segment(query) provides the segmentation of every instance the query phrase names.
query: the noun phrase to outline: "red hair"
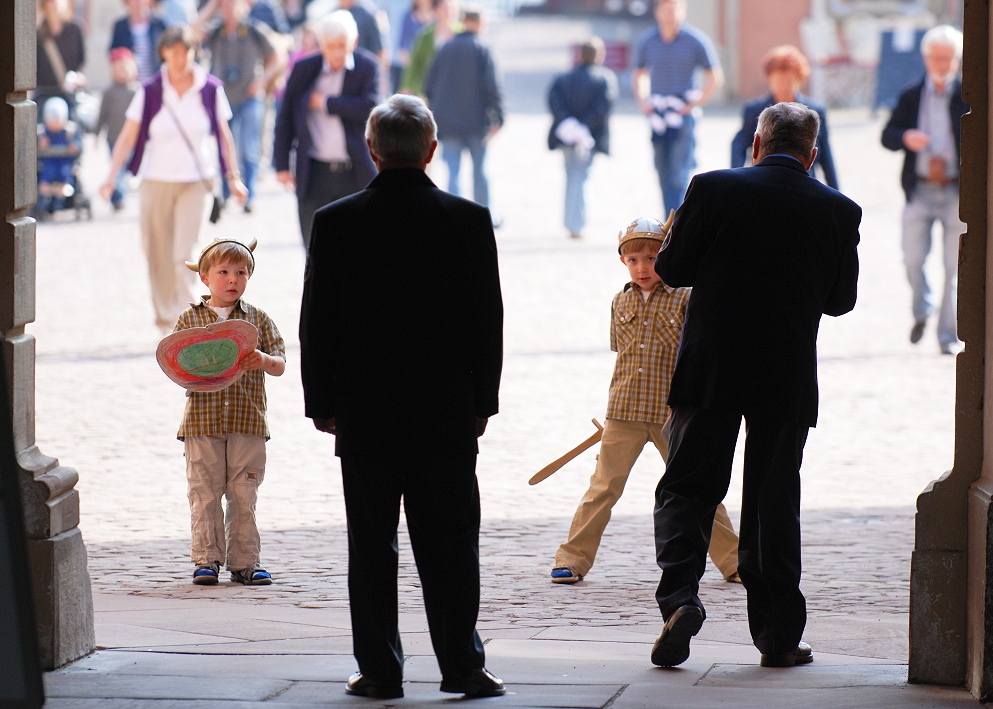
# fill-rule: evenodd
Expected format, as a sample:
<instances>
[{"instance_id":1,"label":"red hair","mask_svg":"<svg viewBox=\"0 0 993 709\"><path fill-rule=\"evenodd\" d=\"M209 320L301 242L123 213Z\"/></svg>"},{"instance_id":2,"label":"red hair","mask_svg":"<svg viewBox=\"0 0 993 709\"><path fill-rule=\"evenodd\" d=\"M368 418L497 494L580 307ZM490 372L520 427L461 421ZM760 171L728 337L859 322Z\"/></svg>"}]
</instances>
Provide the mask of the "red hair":
<instances>
[{"instance_id":1,"label":"red hair","mask_svg":"<svg viewBox=\"0 0 993 709\"><path fill-rule=\"evenodd\" d=\"M792 45L780 45L770 50L766 55L763 61L763 71L767 77L775 71L786 71L794 74L801 83L805 82L810 74L810 65L803 53L796 47Z\"/></svg>"}]
</instances>

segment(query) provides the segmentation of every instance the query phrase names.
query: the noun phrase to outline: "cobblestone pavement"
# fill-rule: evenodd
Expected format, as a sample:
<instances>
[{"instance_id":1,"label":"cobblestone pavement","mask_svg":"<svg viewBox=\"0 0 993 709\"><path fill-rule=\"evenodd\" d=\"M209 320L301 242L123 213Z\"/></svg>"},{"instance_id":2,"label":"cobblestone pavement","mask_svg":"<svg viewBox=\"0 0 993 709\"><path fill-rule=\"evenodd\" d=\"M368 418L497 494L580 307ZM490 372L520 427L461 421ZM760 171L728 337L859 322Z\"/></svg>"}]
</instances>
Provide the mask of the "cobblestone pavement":
<instances>
[{"instance_id":1,"label":"cobblestone pavement","mask_svg":"<svg viewBox=\"0 0 993 709\"><path fill-rule=\"evenodd\" d=\"M181 444L174 438L183 408L183 393L158 370L153 354L157 342L139 240L135 195L120 214L97 202L93 221L39 224L37 318L28 331L37 337L37 439L40 450L79 470L83 530L95 591L172 598L217 597L308 607L346 608L345 539L339 475L331 440L303 418L296 330L304 258L293 199L268 174L262 178L253 216L230 208L217 226L205 224L200 238L258 236L257 269L245 297L270 312L288 342L288 374L268 380L272 440L259 505L264 561L278 582L269 588L193 587L188 582L188 518ZM536 42L535 53L550 57L535 72L565 68L564 33L548 38L526 22L520 35L495 26L493 38L513 89L506 128L491 144L489 166L495 213L505 221L498 234L506 312L506 356L501 410L482 439L479 472L483 501L483 624L500 622L530 633L560 625L658 626L650 507L661 464L650 450L641 457L608 531L596 566L580 586L564 588L547 583L546 575L594 464L591 450L539 486L527 486L529 475L593 432L590 418L602 418L613 359L607 341L610 296L623 285L625 272L616 259L616 231L636 216L660 215L661 203L644 122L625 102L613 121L613 156L596 160L590 184L589 227L582 240L569 241L560 220L564 177L560 155L545 149L548 120L539 107L545 74L523 75L516 49L521 42ZM916 348L906 340L911 320L899 249L899 156L883 150L877 141L884 117L855 110L830 114L831 136L843 190L863 206L860 295L857 311L838 319L825 318L820 339L821 417L807 444L803 474L804 558L812 643L820 624L852 624L851 642L832 651L906 661L907 593L915 495L952 465L954 358L940 355L932 329ZM704 630L748 642L743 619L743 592L710 568L702 588L710 619ZM738 120L733 110L712 109L699 126L699 169L723 168ZM418 583L403 540L403 608L420 608ZM89 143L84 179L91 191L103 177L105 146ZM452 273L453 293L471 292L472 274ZM727 503L734 515L741 481L735 478ZM420 426L430 436L430 421L402 421L397 426ZM444 166L434 166L431 175L444 185ZM559 45L553 53L538 40Z\"/></svg>"}]
</instances>

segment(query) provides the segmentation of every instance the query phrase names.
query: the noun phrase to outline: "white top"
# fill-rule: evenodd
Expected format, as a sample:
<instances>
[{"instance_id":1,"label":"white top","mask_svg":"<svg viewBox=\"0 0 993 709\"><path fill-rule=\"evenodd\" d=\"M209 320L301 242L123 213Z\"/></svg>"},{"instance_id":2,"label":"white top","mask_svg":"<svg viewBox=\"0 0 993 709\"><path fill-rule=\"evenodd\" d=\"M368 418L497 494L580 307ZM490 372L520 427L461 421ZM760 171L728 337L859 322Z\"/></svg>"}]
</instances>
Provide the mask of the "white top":
<instances>
[{"instance_id":1,"label":"white top","mask_svg":"<svg viewBox=\"0 0 993 709\"><path fill-rule=\"evenodd\" d=\"M339 116L329 114L325 105L318 109L310 109L307 116L307 124L311 139L311 147L309 157L322 162L347 162L349 158L344 127ZM346 69L354 69L354 56L350 53L346 58L346 63L339 71L333 71L326 59L323 63L322 70L312 90L328 97L336 97L341 95Z\"/></svg>"},{"instance_id":2,"label":"white top","mask_svg":"<svg viewBox=\"0 0 993 709\"><path fill-rule=\"evenodd\" d=\"M194 182L213 178L218 172L218 154L217 141L210 131L210 123L200 92L206 82L206 73L201 67L193 65L194 83L181 97L169 82L166 68L162 66L163 106L150 121L148 139L145 145L139 175L142 179L170 182ZM140 124L144 105L144 87L138 89L126 113L127 118ZM219 86L216 93L216 114L218 121L229 121L233 114L223 89ZM191 151L179 130L176 119L180 122L191 144L198 148L200 167L199 169ZM167 110L166 105L171 107L175 117Z\"/></svg>"}]
</instances>

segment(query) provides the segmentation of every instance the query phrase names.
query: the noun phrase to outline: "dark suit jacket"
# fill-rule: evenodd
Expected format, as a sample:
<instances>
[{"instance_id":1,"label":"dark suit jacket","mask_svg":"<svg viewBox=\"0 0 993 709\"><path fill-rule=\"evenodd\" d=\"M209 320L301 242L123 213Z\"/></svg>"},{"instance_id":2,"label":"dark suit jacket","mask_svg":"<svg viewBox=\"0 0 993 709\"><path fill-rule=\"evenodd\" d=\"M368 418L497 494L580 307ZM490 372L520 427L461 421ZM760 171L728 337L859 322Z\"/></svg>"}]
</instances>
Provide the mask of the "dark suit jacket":
<instances>
[{"instance_id":1,"label":"dark suit jacket","mask_svg":"<svg viewBox=\"0 0 993 709\"><path fill-rule=\"evenodd\" d=\"M916 167L917 153L906 149L903 143L903 134L906 130L918 128L918 117L925 79L903 90L882 134L882 145L891 150L903 150L905 154L901 177L901 183L908 202L911 200L917 182ZM961 131L961 117L969 111L969 105L961 98L961 82L956 79L951 86L951 98L949 108L956 150L960 155Z\"/></svg>"},{"instance_id":2,"label":"dark suit jacket","mask_svg":"<svg viewBox=\"0 0 993 709\"><path fill-rule=\"evenodd\" d=\"M781 418L803 426L814 426L817 416L816 340L821 313L836 316L850 311L855 305L858 268L857 249L862 208L846 197L808 176L799 162L789 157L767 157L757 166L704 173L693 177L682 206L677 210L671 233L656 262L656 270L665 283L677 287L693 286L668 401L670 406L714 407Z\"/></svg>"},{"instance_id":3,"label":"dark suit jacket","mask_svg":"<svg viewBox=\"0 0 993 709\"><path fill-rule=\"evenodd\" d=\"M496 414L502 363L502 305L495 241L489 209L439 190L421 169L388 169L376 176L368 188L316 211L306 273L300 327L301 356L306 415L311 418L337 418L337 455L470 453L476 450L475 419Z\"/></svg>"},{"instance_id":4,"label":"dark suit jacket","mask_svg":"<svg viewBox=\"0 0 993 709\"><path fill-rule=\"evenodd\" d=\"M110 50L121 47L126 48L134 52L134 42L130 26L129 16L116 20L113 26ZM161 58L157 47L160 37L166 26L164 21L159 16L151 15L149 19L149 38L152 56L157 65L161 65Z\"/></svg>"},{"instance_id":5,"label":"dark suit jacket","mask_svg":"<svg viewBox=\"0 0 993 709\"><path fill-rule=\"evenodd\" d=\"M751 156L753 139L758 123L759 116L764 109L774 104L772 94L749 101L743 107L742 127L732 140L730 166L733 168L742 167ZM826 117L826 108L809 97L798 93L795 101L807 106L819 114L821 125L816 144L818 155L808 174L816 178L815 169L818 164L822 168L824 183L835 189L839 189L837 176L830 147Z\"/></svg>"},{"instance_id":6,"label":"dark suit jacket","mask_svg":"<svg viewBox=\"0 0 993 709\"><path fill-rule=\"evenodd\" d=\"M548 103L553 119L548 138L549 149L555 149L564 144L556 137L555 132L561 122L569 117L573 117L588 128L595 142L595 151L609 154L609 117L613 102L617 95L617 80L613 72L603 67L591 65L581 65L556 78L549 90Z\"/></svg>"},{"instance_id":7,"label":"dark suit jacket","mask_svg":"<svg viewBox=\"0 0 993 709\"><path fill-rule=\"evenodd\" d=\"M323 56L319 53L298 61L294 66L288 80L274 130L273 164L277 171L290 170L290 150L296 150L295 181L298 196L306 196L309 176L309 162L307 158L312 142L307 125L310 95L323 67ZM357 184L360 189L366 187L377 173L365 141L365 125L371 111L379 101L379 64L377 58L358 47L354 53L354 68L346 70L341 95L327 100L327 113L340 116L345 130L347 151L352 163Z\"/></svg>"},{"instance_id":8,"label":"dark suit jacket","mask_svg":"<svg viewBox=\"0 0 993 709\"><path fill-rule=\"evenodd\" d=\"M503 98L491 52L473 32L464 31L458 34L438 50L430 64L423 88L438 126L438 136L442 141L447 137L485 135L495 126L502 126L504 122Z\"/></svg>"}]
</instances>

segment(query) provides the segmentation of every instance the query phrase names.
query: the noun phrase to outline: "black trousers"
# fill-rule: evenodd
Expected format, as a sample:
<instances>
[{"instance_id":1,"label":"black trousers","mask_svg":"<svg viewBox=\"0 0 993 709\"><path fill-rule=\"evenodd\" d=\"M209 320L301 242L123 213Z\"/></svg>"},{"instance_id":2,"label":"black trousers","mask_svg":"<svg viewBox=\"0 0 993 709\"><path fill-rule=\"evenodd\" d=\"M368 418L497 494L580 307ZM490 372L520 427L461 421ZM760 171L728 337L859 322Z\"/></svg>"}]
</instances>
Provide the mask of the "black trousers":
<instances>
[{"instance_id":1,"label":"black trousers","mask_svg":"<svg viewBox=\"0 0 993 709\"><path fill-rule=\"evenodd\" d=\"M309 176L306 194L298 194L298 215L305 248L309 246L314 213L320 208L336 200L357 192L358 188L353 168L340 163L326 163L307 158L309 162Z\"/></svg>"},{"instance_id":2,"label":"black trousers","mask_svg":"<svg viewBox=\"0 0 993 709\"><path fill-rule=\"evenodd\" d=\"M746 590L749 627L753 641L761 653L783 653L795 650L802 636L806 618L805 600L799 588L801 572L800 535L800 466L808 429L780 418L745 415L746 431L738 570ZM663 573L655 596L665 620L680 606L691 604L704 609L697 592L705 567L715 509L728 492L734 451L743 414L728 410L674 407L670 421L669 461L657 488L654 514L657 561Z\"/></svg>"},{"instance_id":3,"label":"black trousers","mask_svg":"<svg viewBox=\"0 0 993 709\"><path fill-rule=\"evenodd\" d=\"M484 665L484 649L476 630L480 594L478 538L480 523L479 492L475 473L476 453L427 459L414 457L350 456L341 458L349 545L348 581L354 652L360 671L376 685L397 685L402 681L403 651L398 629L397 587L399 510L402 497L410 540L421 584L431 640L443 678L456 678Z\"/></svg>"}]
</instances>

